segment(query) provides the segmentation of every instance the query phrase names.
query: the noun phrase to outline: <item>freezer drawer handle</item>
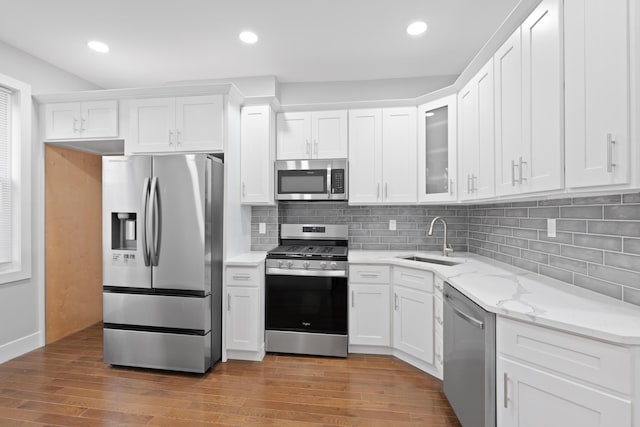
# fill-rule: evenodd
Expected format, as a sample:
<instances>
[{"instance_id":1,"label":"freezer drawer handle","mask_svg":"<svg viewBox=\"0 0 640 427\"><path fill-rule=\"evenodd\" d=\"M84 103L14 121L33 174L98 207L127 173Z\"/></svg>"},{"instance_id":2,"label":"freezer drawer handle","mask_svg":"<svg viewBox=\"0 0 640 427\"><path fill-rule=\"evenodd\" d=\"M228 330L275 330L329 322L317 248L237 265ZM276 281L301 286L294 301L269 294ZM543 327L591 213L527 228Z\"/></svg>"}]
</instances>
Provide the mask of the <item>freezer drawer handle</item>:
<instances>
[{"instance_id":1,"label":"freezer drawer handle","mask_svg":"<svg viewBox=\"0 0 640 427\"><path fill-rule=\"evenodd\" d=\"M474 326L484 330L484 322L480 321L458 309L453 303L453 301L449 294L445 293L444 296L449 303L454 312L462 318L470 323Z\"/></svg>"},{"instance_id":2,"label":"freezer drawer handle","mask_svg":"<svg viewBox=\"0 0 640 427\"><path fill-rule=\"evenodd\" d=\"M144 181L142 194L142 198L143 214L142 216L143 220L146 220L148 213L149 205L148 207L149 197L149 192L150 180L147 176ZM142 227L141 239L142 237L142 245L143 255L145 266L150 266L150 256L149 241L147 238L147 229L146 225Z\"/></svg>"}]
</instances>

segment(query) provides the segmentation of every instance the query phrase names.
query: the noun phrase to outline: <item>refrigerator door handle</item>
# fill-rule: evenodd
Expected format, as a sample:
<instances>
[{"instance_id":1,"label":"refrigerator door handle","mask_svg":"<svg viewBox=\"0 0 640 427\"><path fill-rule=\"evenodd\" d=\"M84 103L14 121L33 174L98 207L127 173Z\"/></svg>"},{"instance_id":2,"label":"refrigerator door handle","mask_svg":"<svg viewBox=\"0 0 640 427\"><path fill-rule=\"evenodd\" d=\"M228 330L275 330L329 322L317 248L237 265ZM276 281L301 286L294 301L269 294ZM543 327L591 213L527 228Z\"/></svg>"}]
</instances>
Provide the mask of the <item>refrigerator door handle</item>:
<instances>
[{"instance_id":1,"label":"refrigerator door handle","mask_svg":"<svg viewBox=\"0 0 640 427\"><path fill-rule=\"evenodd\" d=\"M156 176L151 179L151 185L149 203L149 207L147 219L147 233L151 236L150 249L151 266L158 266L160 243L161 216L160 211L160 202L158 192L158 177Z\"/></svg>"},{"instance_id":2,"label":"refrigerator door handle","mask_svg":"<svg viewBox=\"0 0 640 427\"><path fill-rule=\"evenodd\" d=\"M150 256L149 241L147 237L147 218L149 206L149 192L150 180L147 176L144 181L142 195L142 216L141 220L138 224L145 224L141 227L142 233L141 231L142 247L145 266L150 266Z\"/></svg>"}]
</instances>

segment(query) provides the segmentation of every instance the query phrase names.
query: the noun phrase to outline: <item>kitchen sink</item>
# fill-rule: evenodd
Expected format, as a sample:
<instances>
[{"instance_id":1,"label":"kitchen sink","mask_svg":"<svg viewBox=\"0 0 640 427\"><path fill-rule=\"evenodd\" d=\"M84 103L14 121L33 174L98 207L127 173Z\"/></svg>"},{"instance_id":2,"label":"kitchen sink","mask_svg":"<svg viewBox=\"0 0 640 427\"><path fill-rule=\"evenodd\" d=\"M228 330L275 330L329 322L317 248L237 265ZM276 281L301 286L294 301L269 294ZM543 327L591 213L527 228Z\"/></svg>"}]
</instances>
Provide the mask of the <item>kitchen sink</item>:
<instances>
[{"instance_id":1,"label":"kitchen sink","mask_svg":"<svg viewBox=\"0 0 640 427\"><path fill-rule=\"evenodd\" d=\"M448 266L452 266L460 264L460 262L456 261L447 260L438 258L430 258L415 256L410 256L406 257L401 257L401 259L413 261L443 265Z\"/></svg>"}]
</instances>

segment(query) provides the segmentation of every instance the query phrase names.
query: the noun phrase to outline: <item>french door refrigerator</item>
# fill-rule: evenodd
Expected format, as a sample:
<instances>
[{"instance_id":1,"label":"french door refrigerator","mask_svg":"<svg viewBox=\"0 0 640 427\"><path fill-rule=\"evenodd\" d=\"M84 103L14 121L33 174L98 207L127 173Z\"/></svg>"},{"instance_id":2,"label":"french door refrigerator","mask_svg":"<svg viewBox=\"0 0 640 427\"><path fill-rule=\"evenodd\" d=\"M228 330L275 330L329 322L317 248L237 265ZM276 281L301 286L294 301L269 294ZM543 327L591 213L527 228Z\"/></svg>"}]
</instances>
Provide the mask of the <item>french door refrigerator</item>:
<instances>
[{"instance_id":1,"label":"french door refrigerator","mask_svg":"<svg viewBox=\"0 0 640 427\"><path fill-rule=\"evenodd\" d=\"M207 154L156 156L103 156L103 288L104 362L108 364L204 373L221 358L223 167L222 161Z\"/></svg>"}]
</instances>

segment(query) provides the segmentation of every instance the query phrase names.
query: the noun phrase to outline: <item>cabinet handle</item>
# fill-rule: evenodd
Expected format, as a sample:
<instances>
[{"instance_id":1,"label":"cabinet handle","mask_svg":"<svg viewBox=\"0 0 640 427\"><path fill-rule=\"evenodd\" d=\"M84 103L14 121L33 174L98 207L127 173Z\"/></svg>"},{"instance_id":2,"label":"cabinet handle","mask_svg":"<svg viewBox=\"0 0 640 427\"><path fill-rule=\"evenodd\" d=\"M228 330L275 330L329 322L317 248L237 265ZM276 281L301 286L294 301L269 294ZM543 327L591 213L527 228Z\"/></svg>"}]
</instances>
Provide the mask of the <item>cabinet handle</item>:
<instances>
[{"instance_id":1,"label":"cabinet handle","mask_svg":"<svg viewBox=\"0 0 640 427\"><path fill-rule=\"evenodd\" d=\"M398 298L397 293L394 293L394 311L397 311L398 309Z\"/></svg>"},{"instance_id":2,"label":"cabinet handle","mask_svg":"<svg viewBox=\"0 0 640 427\"><path fill-rule=\"evenodd\" d=\"M74 133L78 132L78 128L77 126L78 120L79 119L75 118L72 120L74 121L73 126L73 131Z\"/></svg>"},{"instance_id":3,"label":"cabinet handle","mask_svg":"<svg viewBox=\"0 0 640 427\"><path fill-rule=\"evenodd\" d=\"M80 130L81 132L85 130L86 130L84 125L85 121L85 120L86 119L82 118L80 120Z\"/></svg>"},{"instance_id":4,"label":"cabinet handle","mask_svg":"<svg viewBox=\"0 0 640 427\"><path fill-rule=\"evenodd\" d=\"M526 165L527 163L525 160L524 162L521 156L519 159L519 184L523 184L523 180L524 181L527 179L523 177L523 165Z\"/></svg>"},{"instance_id":5,"label":"cabinet handle","mask_svg":"<svg viewBox=\"0 0 640 427\"><path fill-rule=\"evenodd\" d=\"M379 277L379 273L363 273L362 272L361 277L366 278L375 278Z\"/></svg>"},{"instance_id":6,"label":"cabinet handle","mask_svg":"<svg viewBox=\"0 0 640 427\"><path fill-rule=\"evenodd\" d=\"M505 372L503 375L503 404L504 408L508 408L508 374Z\"/></svg>"},{"instance_id":7,"label":"cabinet handle","mask_svg":"<svg viewBox=\"0 0 640 427\"><path fill-rule=\"evenodd\" d=\"M478 176L477 176L474 174L472 174L472 192L477 193L478 189Z\"/></svg>"},{"instance_id":8,"label":"cabinet handle","mask_svg":"<svg viewBox=\"0 0 640 427\"><path fill-rule=\"evenodd\" d=\"M232 275L232 279L235 280L250 280L251 276L247 274L238 274L236 275Z\"/></svg>"},{"instance_id":9,"label":"cabinet handle","mask_svg":"<svg viewBox=\"0 0 640 427\"><path fill-rule=\"evenodd\" d=\"M314 140L313 144L314 150L314 154L318 155L318 145L317 141Z\"/></svg>"},{"instance_id":10,"label":"cabinet handle","mask_svg":"<svg viewBox=\"0 0 640 427\"><path fill-rule=\"evenodd\" d=\"M354 307L355 305L355 295L353 290L352 289L351 296L351 307Z\"/></svg>"},{"instance_id":11,"label":"cabinet handle","mask_svg":"<svg viewBox=\"0 0 640 427\"><path fill-rule=\"evenodd\" d=\"M245 184L243 181L242 186L242 198L245 198L246 193L245 190Z\"/></svg>"},{"instance_id":12,"label":"cabinet handle","mask_svg":"<svg viewBox=\"0 0 640 427\"><path fill-rule=\"evenodd\" d=\"M231 295L229 294L228 293L227 298L228 308L227 306L228 311L231 311Z\"/></svg>"},{"instance_id":13,"label":"cabinet handle","mask_svg":"<svg viewBox=\"0 0 640 427\"><path fill-rule=\"evenodd\" d=\"M607 136L607 172L612 174L613 170L613 168L617 166L616 165L613 161L613 152L614 146L616 142L612 137L612 133L608 133Z\"/></svg>"},{"instance_id":14,"label":"cabinet handle","mask_svg":"<svg viewBox=\"0 0 640 427\"><path fill-rule=\"evenodd\" d=\"M172 145L173 143L173 138L174 132L173 130L169 130L169 145Z\"/></svg>"},{"instance_id":15,"label":"cabinet handle","mask_svg":"<svg viewBox=\"0 0 640 427\"><path fill-rule=\"evenodd\" d=\"M176 141L177 145L181 145L181 131L179 128L176 132Z\"/></svg>"},{"instance_id":16,"label":"cabinet handle","mask_svg":"<svg viewBox=\"0 0 640 427\"><path fill-rule=\"evenodd\" d=\"M306 153L307 155L311 155L310 148L310 144L309 140L306 140Z\"/></svg>"},{"instance_id":17,"label":"cabinet handle","mask_svg":"<svg viewBox=\"0 0 640 427\"><path fill-rule=\"evenodd\" d=\"M471 175L468 174L467 177L467 194L470 194L472 192Z\"/></svg>"},{"instance_id":18,"label":"cabinet handle","mask_svg":"<svg viewBox=\"0 0 640 427\"><path fill-rule=\"evenodd\" d=\"M515 169L517 166L514 159L511 162L511 168L512 182L512 186L515 186L516 184L515 171Z\"/></svg>"}]
</instances>

